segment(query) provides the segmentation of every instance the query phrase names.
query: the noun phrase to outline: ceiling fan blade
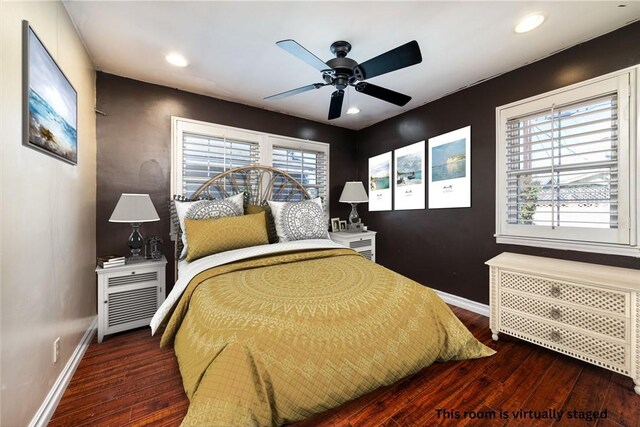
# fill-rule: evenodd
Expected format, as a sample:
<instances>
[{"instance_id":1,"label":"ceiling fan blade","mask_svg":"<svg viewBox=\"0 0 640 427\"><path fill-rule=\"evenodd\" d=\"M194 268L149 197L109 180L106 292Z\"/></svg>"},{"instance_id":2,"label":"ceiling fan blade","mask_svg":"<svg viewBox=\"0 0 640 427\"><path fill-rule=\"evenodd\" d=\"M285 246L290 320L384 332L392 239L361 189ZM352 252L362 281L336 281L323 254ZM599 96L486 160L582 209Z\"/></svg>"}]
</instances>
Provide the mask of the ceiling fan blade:
<instances>
[{"instance_id":1,"label":"ceiling fan blade","mask_svg":"<svg viewBox=\"0 0 640 427\"><path fill-rule=\"evenodd\" d=\"M328 117L328 121L340 117L344 98L344 90L337 90L332 93Z\"/></svg>"},{"instance_id":2,"label":"ceiling fan blade","mask_svg":"<svg viewBox=\"0 0 640 427\"><path fill-rule=\"evenodd\" d=\"M354 70L355 77L359 80L364 80L393 71L417 64L423 61L418 43L415 40L410 42L375 57L357 66Z\"/></svg>"},{"instance_id":3,"label":"ceiling fan blade","mask_svg":"<svg viewBox=\"0 0 640 427\"><path fill-rule=\"evenodd\" d=\"M326 70L331 68L325 63L298 43L295 40L289 39L276 42L276 46L277 45L288 52L320 71Z\"/></svg>"},{"instance_id":4,"label":"ceiling fan blade","mask_svg":"<svg viewBox=\"0 0 640 427\"><path fill-rule=\"evenodd\" d=\"M407 104L411 99L411 97L398 92L393 91L367 82L360 82L355 85L356 91L372 96L385 101L399 106L403 106Z\"/></svg>"},{"instance_id":5,"label":"ceiling fan blade","mask_svg":"<svg viewBox=\"0 0 640 427\"><path fill-rule=\"evenodd\" d=\"M323 83L316 83L301 87L270 96L263 98L266 100L272 101L281 99L315 89L319 89L319 88L327 85Z\"/></svg>"}]
</instances>

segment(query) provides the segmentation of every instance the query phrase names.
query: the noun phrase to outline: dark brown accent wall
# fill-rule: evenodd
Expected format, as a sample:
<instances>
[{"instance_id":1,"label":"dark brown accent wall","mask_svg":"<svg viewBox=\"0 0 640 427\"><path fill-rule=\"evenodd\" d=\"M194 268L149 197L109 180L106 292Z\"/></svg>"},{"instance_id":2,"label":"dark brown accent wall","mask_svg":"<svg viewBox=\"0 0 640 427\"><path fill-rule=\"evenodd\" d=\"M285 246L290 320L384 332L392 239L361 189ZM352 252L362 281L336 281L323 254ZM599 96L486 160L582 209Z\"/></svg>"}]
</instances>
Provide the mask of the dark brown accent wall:
<instances>
[{"instance_id":1,"label":"dark brown accent wall","mask_svg":"<svg viewBox=\"0 0 640 427\"><path fill-rule=\"evenodd\" d=\"M141 230L144 236L159 235L164 241L164 251L170 264L167 273L168 292L173 284L173 246L169 239L169 220L168 201L170 197L171 129L171 116L176 116L286 136L330 143L330 197L331 215L345 217L349 210L337 201L344 183L355 178L356 155L355 132L353 131L247 106L104 73L97 72L97 109L105 115L97 114L97 255L128 253L127 240L132 228L125 224L109 223L108 220L119 197L124 192L149 193L161 219L157 222L143 224Z\"/></svg>"},{"instance_id":2,"label":"dark brown accent wall","mask_svg":"<svg viewBox=\"0 0 640 427\"><path fill-rule=\"evenodd\" d=\"M364 207L359 210L364 222L372 229L378 231L376 259L383 265L428 286L482 303L488 303L488 269L483 262L502 252L507 251L640 269L640 259L636 258L544 249L521 246L499 245L495 243L495 181L496 107L640 63L640 21L498 77L448 96L358 132L357 158L359 180L367 182L368 158L397 148L469 125L472 127L471 148L472 208L407 211L369 212ZM421 67L428 67L430 59L426 58ZM487 58L488 61L499 61L501 58ZM438 85L432 81L423 84Z\"/></svg>"}]
</instances>

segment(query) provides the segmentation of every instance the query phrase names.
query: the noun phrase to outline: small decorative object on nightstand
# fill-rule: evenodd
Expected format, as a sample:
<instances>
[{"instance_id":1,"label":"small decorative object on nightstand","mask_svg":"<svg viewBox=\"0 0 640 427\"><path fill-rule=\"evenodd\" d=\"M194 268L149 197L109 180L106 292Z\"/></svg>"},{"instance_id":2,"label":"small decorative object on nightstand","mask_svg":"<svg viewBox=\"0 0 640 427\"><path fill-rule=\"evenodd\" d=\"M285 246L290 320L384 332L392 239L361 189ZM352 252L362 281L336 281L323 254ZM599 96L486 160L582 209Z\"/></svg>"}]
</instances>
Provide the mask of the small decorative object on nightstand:
<instances>
[{"instance_id":1,"label":"small decorative object on nightstand","mask_svg":"<svg viewBox=\"0 0 640 427\"><path fill-rule=\"evenodd\" d=\"M110 334L148 325L155 312L165 298L165 276L166 260L163 255L159 260L143 261L105 269L100 267L95 268L98 276L98 343L102 342L104 335Z\"/></svg>"},{"instance_id":2,"label":"small decorative object on nightstand","mask_svg":"<svg viewBox=\"0 0 640 427\"><path fill-rule=\"evenodd\" d=\"M369 230L356 233L346 232L335 232L329 233L331 239L335 242L352 249L358 252L366 258L374 262L375 262L375 240L376 232Z\"/></svg>"},{"instance_id":3,"label":"small decorative object on nightstand","mask_svg":"<svg viewBox=\"0 0 640 427\"><path fill-rule=\"evenodd\" d=\"M360 223L360 219L357 210L357 203L368 203L368 197L363 185L362 182L356 181L358 182L346 182L339 201L345 203L350 203L352 207L349 217L349 227L348 231L355 232L361 232L361 227L357 227L354 225Z\"/></svg>"},{"instance_id":4,"label":"small decorative object on nightstand","mask_svg":"<svg viewBox=\"0 0 640 427\"><path fill-rule=\"evenodd\" d=\"M140 255L141 248L144 246L144 240L138 229L142 222L146 222L159 221L159 217L148 194L131 194L123 193L120 198L108 222L123 222L131 224L133 231L128 240L128 245L131 250L131 257L127 258L127 262L136 262L144 260L144 256Z\"/></svg>"}]
</instances>

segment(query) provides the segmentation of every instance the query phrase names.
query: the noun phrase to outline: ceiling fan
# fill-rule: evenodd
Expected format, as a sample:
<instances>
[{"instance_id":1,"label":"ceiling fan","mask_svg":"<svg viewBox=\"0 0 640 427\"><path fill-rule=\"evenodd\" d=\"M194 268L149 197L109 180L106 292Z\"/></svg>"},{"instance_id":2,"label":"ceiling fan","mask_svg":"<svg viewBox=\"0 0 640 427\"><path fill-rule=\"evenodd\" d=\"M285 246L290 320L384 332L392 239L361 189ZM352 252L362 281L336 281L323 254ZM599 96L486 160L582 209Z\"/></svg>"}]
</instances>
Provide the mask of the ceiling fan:
<instances>
[{"instance_id":1,"label":"ceiling fan","mask_svg":"<svg viewBox=\"0 0 640 427\"><path fill-rule=\"evenodd\" d=\"M266 100L273 101L326 86L334 86L336 90L332 92L328 116L329 120L340 117L344 96L344 90L350 85L357 91L402 107L410 101L412 97L363 81L370 78L420 63L422 58L418 43L414 40L359 64L355 60L346 57L351 49L351 44L345 41L335 41L330 48L336 57L329 60L325 63L294 40L289 39L276 42L278 46L320 71L325 83L315 83L264 98Z\"/></svg>"}]
</instances>

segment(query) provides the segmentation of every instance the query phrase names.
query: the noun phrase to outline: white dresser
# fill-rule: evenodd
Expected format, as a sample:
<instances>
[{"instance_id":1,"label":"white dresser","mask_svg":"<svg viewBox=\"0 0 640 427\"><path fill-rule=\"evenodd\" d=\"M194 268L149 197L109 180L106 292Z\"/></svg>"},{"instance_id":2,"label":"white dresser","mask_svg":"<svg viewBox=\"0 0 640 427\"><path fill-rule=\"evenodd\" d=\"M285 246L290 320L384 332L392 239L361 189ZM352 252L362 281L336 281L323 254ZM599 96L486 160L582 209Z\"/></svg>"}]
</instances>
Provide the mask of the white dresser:
<instances>
[{"instance_id":1,"label":"white dresser","mask_svg":"<svg viewBox=\"0 0 640 427\"><path fill-rule=\"evenodd\" d=\"M636 393L640 394L640 270L628 269L509 253L505 252L486 262L490 267L490 326L494 340L498 340L498 333L502 332L628 376L634 379Z\"/></svg>"},{"instance_id":2,"label":"white dresser","mask_svg":"<svg viewBox=\"0 0 640 427\"><path fill-rule=\"evenodd\" d=\"M369 230L368 231L349 233L351 232L329 232L331 240L342 245L355 250L366 258L374 262L376 261L375 252L375 244L376 232Z\"/></svg>"}]
</instances>

